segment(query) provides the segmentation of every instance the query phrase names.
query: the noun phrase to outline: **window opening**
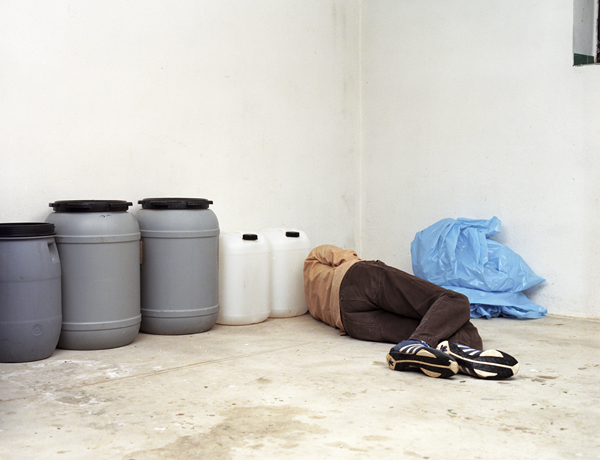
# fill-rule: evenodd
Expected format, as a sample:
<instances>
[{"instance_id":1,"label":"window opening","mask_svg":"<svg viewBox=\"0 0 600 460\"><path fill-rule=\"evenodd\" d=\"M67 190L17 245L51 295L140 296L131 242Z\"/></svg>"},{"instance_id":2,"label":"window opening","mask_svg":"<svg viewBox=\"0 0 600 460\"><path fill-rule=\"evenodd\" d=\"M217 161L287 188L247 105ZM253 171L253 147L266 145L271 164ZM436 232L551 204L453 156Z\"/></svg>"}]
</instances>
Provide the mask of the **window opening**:
<instances>
[{"instance_id":1,"label":"window opening","mask_svg":"<svg viewBox=\"0 0 600 460\"><path fill-rule=\"evenodd\" d=\"M599 31L600 15L599 0L574 0L574 16L573 43L574 65L582 65L600 63L600 29Z\"/></svg>"}]
</instances>

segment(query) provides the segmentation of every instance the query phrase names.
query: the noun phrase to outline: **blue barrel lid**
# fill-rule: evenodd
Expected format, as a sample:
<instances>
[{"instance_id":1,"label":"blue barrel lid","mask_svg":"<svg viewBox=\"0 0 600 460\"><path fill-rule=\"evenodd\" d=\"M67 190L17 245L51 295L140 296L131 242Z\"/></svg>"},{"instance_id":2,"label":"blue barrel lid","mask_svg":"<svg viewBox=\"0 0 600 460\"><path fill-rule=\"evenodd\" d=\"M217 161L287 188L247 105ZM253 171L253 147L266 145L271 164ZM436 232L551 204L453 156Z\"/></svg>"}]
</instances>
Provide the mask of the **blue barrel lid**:
<instances>
[{"instance_id":1,"label":"blue barrel lid","mask_svg":"<svg viewBox=\"0 0 600 460\"><path fill-rule=\"evenodd\" d=\"M146 198L137 202L141 204L143 209L208 209L210 204L214 202L203 198Z\"/></svg>"},{"instance_id":2,"label":"blue barrel lid","mask_svg":"<svg viewBox=\"0 0 600 460\"><path fill-rule=\"evenodd\" d=\"M55 225L51 223L26 222L24 223L0 223L0 237L6 237L21 238L32 237L55 236Z\"/></svg>"},{"instance_id":3,"label":"blue barrel lid","mask_svg":"<svg viewBox=\"0 0 600 460\"><path fill-rule=\"evenodd\" d=\"M48 205L53 208L55 212L75 213L96 212L119 212L126 211L133 204L130 202L119 200L66 200L62 201L57 201Z\"/></svg>"}]
</instances>

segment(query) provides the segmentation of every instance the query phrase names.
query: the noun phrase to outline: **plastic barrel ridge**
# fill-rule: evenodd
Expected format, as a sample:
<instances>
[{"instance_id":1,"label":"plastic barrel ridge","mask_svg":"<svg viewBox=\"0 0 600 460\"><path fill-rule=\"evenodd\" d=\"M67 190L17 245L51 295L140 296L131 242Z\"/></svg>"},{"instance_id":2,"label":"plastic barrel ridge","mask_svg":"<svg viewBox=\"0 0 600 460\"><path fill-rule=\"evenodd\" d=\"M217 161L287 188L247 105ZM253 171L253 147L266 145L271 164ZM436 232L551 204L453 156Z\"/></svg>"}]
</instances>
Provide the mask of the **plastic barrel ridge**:
<instances>
[{"instance_id":1,"label":"plastic barrel ridge","mask_svg":"<svg viewBox=\"0 0 600 460\"><path fill-rule=\"evenodd\" d=\"M221 234L219 240L219 290L220 310L216 323L224 325L244 325L258 323L266 320L269 316L271 311L270 268L270 248L265 236L259 233L226 232Z\"/></svg>"},{"instance_id":2,"label":"plastic barrel ridge","mask_svg":"<svg viewBox=\"0 0 600 460\"><path fill-rule=\"evenodd\" d=\"M141 290L142 321L140 330L146 333L175 335L205 332L213 327L217 319L219 308L218 285L218 253L219 223L215 213L208 208L213 202L205 199L195 198L148 198L138 201L143 206L135 215L139 223L142 239Z\"/></svg>"},{"instance_id":3,"label":"plastic barrel ridge","mask_svg":"<svg viewBox=\"0 0 600 460\"><path fill-rule=\"evenodd\" d=\"M303 268L305 259L309 254L311 249L310 238L301 230L289 228L270 228L261 230L271 246L271 297L272 307L270 317L291 317L303 315L308 311L304 291Z\"/></svg>"},{"instance_id":4,"label":"plastic barrel ridge","mask_svg":"<svg viewBox=\"0 0 600 460\"><path fill-rule=\"evenodd\" d=\"M120 347L131 343L138 334L141 322L140 299L140 231L135 217L127 211L132 202L117 200L72 200L50 203L54 210L45 221L56 225L56 239L62 267L62 330L58 344L59 348L82 350L94 350Z\"/></svg>"},{"instance_id":5,"label":"plastic barrel ridge","mask_svg":"<svg viewBox=\"0 0 600 460\"><path fill-rule=\"evenodd\" d=\"M0 223L0 362L9 363L36 361L50 357L55 351L60 335L62 318L61 307L61 264L54 237L55 231L54 225L47 223Z\"/></svg>"}]
</instances>

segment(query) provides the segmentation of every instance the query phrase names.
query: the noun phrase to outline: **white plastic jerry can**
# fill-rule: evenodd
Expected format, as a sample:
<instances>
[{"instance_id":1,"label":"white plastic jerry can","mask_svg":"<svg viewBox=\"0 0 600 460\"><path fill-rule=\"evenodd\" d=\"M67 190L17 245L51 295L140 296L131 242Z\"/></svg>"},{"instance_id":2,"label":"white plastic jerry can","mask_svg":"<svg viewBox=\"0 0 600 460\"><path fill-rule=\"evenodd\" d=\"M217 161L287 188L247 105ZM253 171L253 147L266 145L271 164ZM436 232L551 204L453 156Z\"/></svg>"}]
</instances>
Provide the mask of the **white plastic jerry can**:
<instances>
[{"instance_id":1,"label":"white plastic jerry can","mask_svg":"<svg viewBox=\"0 0 600 460\"><path fill-rule=\"evenodd\" d=\"M216 323L224 325L244 325L258 323L266 320L271 312L271 303L270 246L265 236L259 233L225 232L220 234L219 241L219 300L220 308Z\"/></svg>"},{"instance_id":2,"label":"white plastic jerry can","mask_svg":"<svg viewBox=\"0 0 600 460\"><path fill-rule=\"evenodd\" d=\"M271 317L292 317L305 314L308 310L304 293L303 270L304 262L311 249L309 238L304 232L296 229L276 228L260 230L269 242L271 250Z\"/></svg>"}]
</instances>

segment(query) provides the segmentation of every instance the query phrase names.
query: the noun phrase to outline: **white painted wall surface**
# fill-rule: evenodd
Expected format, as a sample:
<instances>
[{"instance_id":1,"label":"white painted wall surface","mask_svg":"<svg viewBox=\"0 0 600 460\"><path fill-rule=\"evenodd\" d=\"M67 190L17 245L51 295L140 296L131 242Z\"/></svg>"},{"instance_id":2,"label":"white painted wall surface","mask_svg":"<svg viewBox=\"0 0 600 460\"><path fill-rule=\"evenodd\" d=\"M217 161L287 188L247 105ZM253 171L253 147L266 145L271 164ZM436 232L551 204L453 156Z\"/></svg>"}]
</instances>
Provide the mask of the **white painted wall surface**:
<instances>
[{"instance_id":1,"label":"white painted wall surface","mask_svg":"<svg viewBox=\"0 0 600 460\"><path fill-rule=\"evenodd\" d=\"M2 0L0 8L0 222L44 220L50 211L48 202L69 199L120 199L134 202L152 196L185 196L210 198L223 230L256 230L266 227L296 227L305 230L315 244L329 242L350 247L355 244L358 118L358 3L341 0L258 0L178 1L145 0L67 1Z\"/></svg>"},{"instance_id":2,"label":"white painted wall surface","mask_svg":"<svg viewBox=\"0 0 600 460\"><path fill-rule=\"evenodd\" d=\"M483 2L479 0L331 0L115 1L3 0L0 7L0 222L43 220L50 211L48 202L65 199L122 199L133 201L152 196L192 196L212 199L223 230L246 230L290 225L306 231L314 245L328 243L357 248L363 258L377 258L410 271L410 243L417 232L444 217L501 218L504 228L498 240L518 252L547 283L529 295L553 314L600 318L599 197L600 105L599 66L573 67L573 3L569 0Z\"/></svg>"},{"instance_id":3,"label":"white painted wall surface","mask_svg":"<svg viewBox=\"0 0 600 460\"><path fill-rule=\"evenodd\" d=\"M411 271L410 245L415 233L445 217L490 218L496 214L504 225L498 240L520 254L538 275L545 277L548 283L527 293L552 314L600 318L600 208L600 154L600 66L572 67L573 2L569 0L536 1L424 0L366 0L363 11L363 124L364 256L383 260Z\"/></svg>"}]
</instances>

